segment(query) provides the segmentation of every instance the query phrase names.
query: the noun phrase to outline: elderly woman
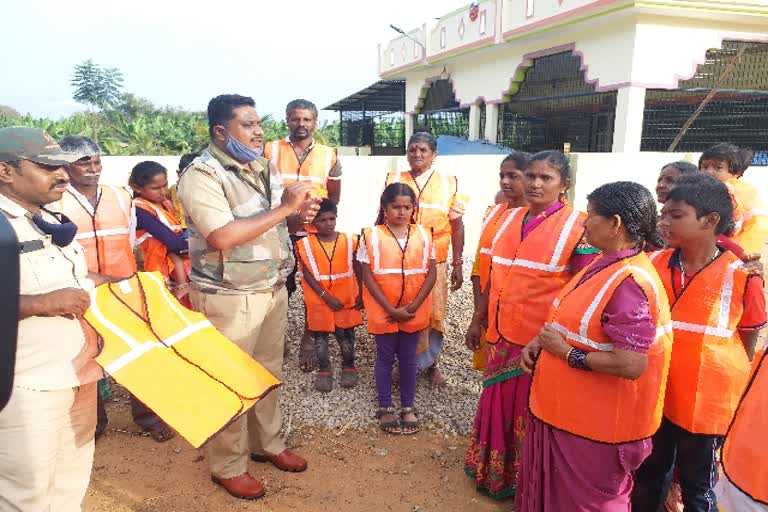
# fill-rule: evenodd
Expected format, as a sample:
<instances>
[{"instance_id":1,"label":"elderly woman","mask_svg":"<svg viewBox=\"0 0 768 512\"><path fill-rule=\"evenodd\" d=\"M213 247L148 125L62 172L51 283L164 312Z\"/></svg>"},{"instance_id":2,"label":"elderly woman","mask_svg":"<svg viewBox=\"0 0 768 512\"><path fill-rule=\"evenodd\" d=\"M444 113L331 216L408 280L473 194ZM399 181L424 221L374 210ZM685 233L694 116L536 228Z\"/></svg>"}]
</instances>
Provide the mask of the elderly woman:
<instances>
[{"instance_id":1,"label":"elderly woman","mask_svg":"<svg viewBox=\"0 0 768 512\"><path fill-rule=\"evenodd\" d=\"M462 219L467 199L459 191L456 177L432 167L437 155L437 142L431 134L423 132L413 134L408 143L407 158L411 170L402 172L389 173L386 179L386 185L398 182L406 184L414 191L417 199L415 217L415 222L431 230L435 246L437 269L437 281L433 289L431 318L430 327L420 333L417 351L417 365L419 369L430 368L430 382L434 385L443 385L445 381L437 365L439 355L442 350L444 331L444 321L447 302L448 287L447 285L449 246L451 250L451 291L459 290L463 282L462 259L464 240L464 225Z\"/></svg>"},{"instance_id":2,"label":"elderly woman","mask_svg":"<svg viewBox=\"0 0 768 512\"><path fill-rule=\"evenodd\" d=\"M526 435L516 503L518 511L533 512L581 511L624 512L629 511L634 472L651 452L650 438L660 426L672 342L669 306L664 287L652 263L642 249L645 242L656 237L656 209L651 192L636 183L618 182L602 186L588 195L588 215L585 225L588 242L604 254L577 274L561 291L551 306L547 323L536 338L523 349L522 364L525 371L533 374L529 403L530 413L526 422Z\"/></svg>"}]
</instances>

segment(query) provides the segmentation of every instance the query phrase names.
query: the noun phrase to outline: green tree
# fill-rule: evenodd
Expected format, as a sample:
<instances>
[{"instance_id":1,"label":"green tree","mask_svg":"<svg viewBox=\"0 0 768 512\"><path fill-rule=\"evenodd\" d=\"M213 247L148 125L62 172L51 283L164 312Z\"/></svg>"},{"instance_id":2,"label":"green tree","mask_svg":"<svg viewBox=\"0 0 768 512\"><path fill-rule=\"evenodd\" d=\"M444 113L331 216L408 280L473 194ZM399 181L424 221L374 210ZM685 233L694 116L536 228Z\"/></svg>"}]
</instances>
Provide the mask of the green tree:
<instances>
[{"instance_id":1,"label":"green tree","mask_svg":"<svg viewBox=\"0 0 768 512\"><path fill-rule=\"evenodd\" d=\"M0 104L0 117L3 117L11 119L17 119L21 117L21 114L17 110L12 107L5 105Z\"/></svg>"},{"instance_id":2,"label":"green tree","mask_svg":"<svg viewBox=\"0 0 768 512\"><path fill-rule=\"evenodd\" d=\"M103 68L89 59L83 63L75 65L74 73L70 83L75 89L73 99L81 103L94 107L98 110L104 110L117 104L121 98L121 91L123 84L123 75L117 68Z\"/></svg>"}]
</instances>

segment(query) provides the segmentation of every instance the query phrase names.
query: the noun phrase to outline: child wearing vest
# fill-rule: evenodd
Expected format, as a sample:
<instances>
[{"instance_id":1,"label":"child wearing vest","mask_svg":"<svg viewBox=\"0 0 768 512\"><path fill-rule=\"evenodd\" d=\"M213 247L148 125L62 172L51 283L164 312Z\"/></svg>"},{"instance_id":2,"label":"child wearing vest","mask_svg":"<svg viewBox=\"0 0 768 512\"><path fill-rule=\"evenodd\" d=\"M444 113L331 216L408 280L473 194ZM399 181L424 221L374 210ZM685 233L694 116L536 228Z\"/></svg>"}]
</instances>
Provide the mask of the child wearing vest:
<instances>
[{"instance_id":1,"label":"child wearing vest","mask_svg":"<svg viewBox=\"0 0 768 512\"><path fill-rule=\"evenodd\" d=\"M734 230L725 233L730 237L748 253L760 253L768 237L768 214L763 208L759 193L755 187L741 179L752 160L752 152L730 144L718 144L702 152L699 162L699 167L701 171L714 177L726 185L731 196L734 210L733 216Z\"/></svg>"},{"instance_id":2,"label":"child wearing vest","mask_svg":"<svg viewBox=\"0 0 768 512\"><path fill-rule=\"evenodd\" d=\"M765 301L762 276L748 272L739 257L717 245L717 237L728 229L732 222L733 207L726 185L709 176L699 174L679 178L668 194L658 225L670 249L651 254L651 258L670 300L674 337L663 419L660 429L653 437L653 451L637 472L633 503L634 510L657 510L664 499L663 493L673 466L677 465L685 511L717 510L713 488L718 479L717 454L748 380L751 360L760 329L766 325Z\"/></svg>"},{"instance_id":3,"label":"child wearing vest","mask_svg":"<svg viewBox=\"0 0 768 512\"><path fill-rule=\"evenodd\" d=\"M416 198L412 189L407 184L393 183L386 187L381 197L379 215L375 226L363 230L363 237L358 250L357 258L361 265L362 280L364 285L363 298L368 320L368 331L376 337L375 376L379 409L376 415L383 431L393 434L414 434L420 430L414 406L416 386L416 354L419 332L430 324L431 292L436 280L435 252L431 234L423 226L413 224L413 215ZM399 363L401 409L399 422L392 404L392 371L395 355Z\"/></svg>"},{"instance_id":4,"label":"child wearing vest","mask_svg":"<svg viewBox=\"0 0 768 512\"><path fill-rule=\"evenodd\" d=\"M319 368L315 378L314 388L322 392L329 392L332 388L332 375L328 350L329 334L333 332L340 347L342 359L342 373L340 383L342 387L354 387L359 381L354 361L355 327L362 324L361 308L362 304L358 264L354 257L358 242L357 237L336 232L337 205L327 199L322 199L318 212L312 223L317 232L297 241L295 246L297 257L302 273L301 285L303 289L308 330L313 340Z\"/></svg>"},{"instance_id":5,"label":"child wearing vest","mask_svg":"<svg viewBox=\"0 0 768 512\"><path fill-rule=\"evenodd\" d=\"M137 223L136 230L136 244L142 253L144 262L143 268L145 272L159 271L165 277L169 288L176 297L184 303L189 291L188 268L188 242L182 235L183 230L168 197L167 169L155 161L144 161L136 165L131 172L129 183L134 192L134 204L136 208Z\"/></svg>"}]
</instances>

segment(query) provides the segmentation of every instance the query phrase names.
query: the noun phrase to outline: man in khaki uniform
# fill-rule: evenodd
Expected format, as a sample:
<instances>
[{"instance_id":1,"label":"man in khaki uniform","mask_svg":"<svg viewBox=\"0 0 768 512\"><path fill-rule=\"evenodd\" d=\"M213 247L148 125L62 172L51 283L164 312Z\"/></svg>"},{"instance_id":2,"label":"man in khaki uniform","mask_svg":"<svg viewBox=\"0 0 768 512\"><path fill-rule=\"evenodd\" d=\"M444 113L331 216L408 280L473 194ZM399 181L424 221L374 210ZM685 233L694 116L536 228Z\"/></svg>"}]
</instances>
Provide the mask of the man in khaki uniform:
<instances>
[{"instance_id":1,"label":"man in khaki uniform","mask_svg":"<svg viewBox=\"0 0 768 512\"><path fill-rule=\"evenodd\" d=\"M9 220L19 241L20 282L18 340L13 392L6 408L0 414L0 510L39 511L47 510L66 511L79 510L89 482L93 458L96 415L96 382L103 373L93 359L97 349L94 343L87 342L79 320L89 305L88 291L95 285L89 277L82 247L75 241L76 227L66 219L49 214L41 206L60 199L70 181L63 165L76 160L75 156L68 155L41 129L12 127L0 129L0 211Z\"/></svg>"},{"instance_id":2,"label":"man in khaki uniform","mask_svg":"<svg viewBox=\"0 0 768 512\"><path fill-rule=\"evenodd\" d=\"M261 156L264 134L252 99L237 95L223 95L212 99L208 106L210 145L186 170L179 181L177 191L185 212L189 233L192 290L189 296L194 308L206 315L216 328L279 378L283 362L284 337L287 325L287 295L285 283L294 263L288 232L288 222L295 226L312 219L317 209L316 202L308 200L311 184L299 182L283 187L277 169ZM247 472L248 455L255 461L270 462L281 470L297 472L307 468L306 461L286 448L279 436L281 421L278 392L274 391L231 426L219 434L206 445L206 455L214 482L220 484L233 496L248 499L258 498L264 494L264 487Z\"/></svg>"}]
</instances>

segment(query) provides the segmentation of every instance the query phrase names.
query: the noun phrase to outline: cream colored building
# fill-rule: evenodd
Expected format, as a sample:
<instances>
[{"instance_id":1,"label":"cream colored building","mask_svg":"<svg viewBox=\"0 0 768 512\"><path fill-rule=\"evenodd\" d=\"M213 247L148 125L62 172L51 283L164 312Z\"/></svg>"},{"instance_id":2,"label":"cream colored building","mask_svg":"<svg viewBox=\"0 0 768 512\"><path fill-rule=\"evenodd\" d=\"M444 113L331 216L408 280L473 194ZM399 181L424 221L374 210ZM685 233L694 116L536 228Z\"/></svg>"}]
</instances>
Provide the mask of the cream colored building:
<instances>
[{"instance_id":1,"label":"cream colored building","mask_svg":"<svg viewBox=\"0 0 768 512\"><path fill-rule=\"evenodd\" d=\"M677 151L699 151L716 142L730 142L756 150L755 163L765 165L762 152L768 151L768 0L717 1L703 0L484 0L418 26L379 46L379 75L385 80L405 80L406 137L418 126L429 124L435 132L465 136L472 140L482 139L517 149L534 150L558 148L568 142L574 152L605 152L667 151L687 120L705 102L705 107L678 144Z\"/></svg>"}]
</instances>

